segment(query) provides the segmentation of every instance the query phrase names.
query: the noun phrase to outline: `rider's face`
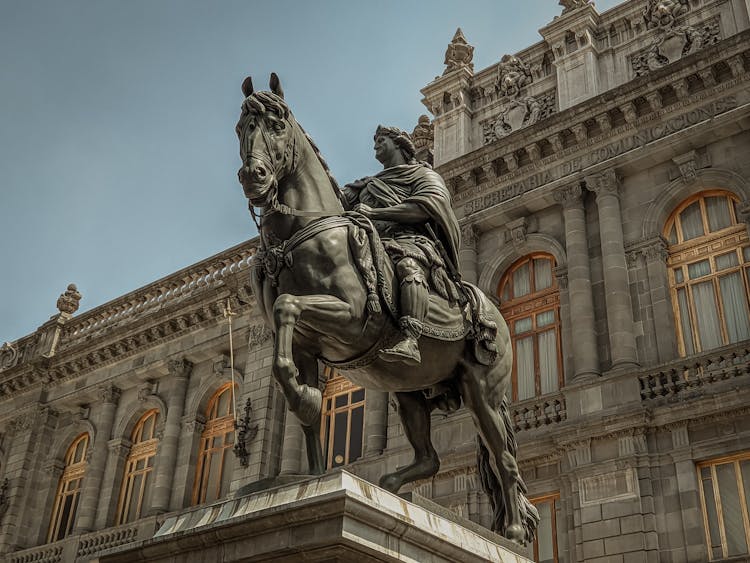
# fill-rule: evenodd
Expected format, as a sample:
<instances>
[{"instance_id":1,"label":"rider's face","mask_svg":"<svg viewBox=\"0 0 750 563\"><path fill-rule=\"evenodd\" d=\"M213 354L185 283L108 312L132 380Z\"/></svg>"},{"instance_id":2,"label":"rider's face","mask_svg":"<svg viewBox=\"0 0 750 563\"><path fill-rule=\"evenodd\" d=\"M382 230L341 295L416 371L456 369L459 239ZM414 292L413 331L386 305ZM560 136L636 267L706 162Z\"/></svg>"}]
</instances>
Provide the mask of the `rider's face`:
<instances>
[{"instance_id":1,"label":"rider's face","mask_svg":"<svg viewBox=\"0 0 750 563\"><path fill-rule=\"evenodd\" d=\"M384 164L387 162L392 160L392 156L399 150L394 140L387 136L383 135L380 135L376 137L374 146L376 159L380 162Z\"/></svg>"}]
</instances>

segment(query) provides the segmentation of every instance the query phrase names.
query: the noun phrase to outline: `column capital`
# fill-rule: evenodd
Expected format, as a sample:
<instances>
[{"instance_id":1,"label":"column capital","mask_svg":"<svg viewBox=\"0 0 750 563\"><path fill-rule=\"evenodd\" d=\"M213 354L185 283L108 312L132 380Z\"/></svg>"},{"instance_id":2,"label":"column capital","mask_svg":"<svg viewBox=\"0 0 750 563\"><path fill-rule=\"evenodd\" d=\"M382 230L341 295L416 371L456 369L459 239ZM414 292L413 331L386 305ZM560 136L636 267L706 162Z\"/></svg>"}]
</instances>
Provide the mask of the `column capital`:
<instances>
[{"instance_id":1,"label":"column capital","mask_svg":"<svg viewBox=\"0 0 750 563\"><path fill-rule=\"evenodd\" d=\"M189 435L198 434L202 433L205 427L205 422L195 417L184 417L182 420L182 424L184 429Z\"/></svg>"},{"instance_id":2,"label":"column capital","mask_svg":"<svg viewBox=\"0 0 750 563\"><path fill-rule=\"evenodd\" d=\"M101 400L105 403L112 404L116 405L118 402L121 395L121 390L117 387L111 384L107 384L99 388L98 392Z\"/></svg>"},{"instance_id":3,"label":"column capital","mask_svg":"<svg viewBox=\"0 0 750 563\"><path fill-rule=\"evenodd\" d=\"M129 440L122 438L118 438L107 441L107 447L110 453L111 453L122 459L126 458L130 451L132 444Z\"/></svg>"},{"instance_id":4,"label":"column capital","mask_svg":"<svg viewBox=\"0 0 750 563\"><path fill-rule=\"evenodd\" d=\"M596 195L598 200L600 196L609 195L619 196L620 178L613 168L601 173L587 176L584 179L588 190L594 192Z\"/></svg>"},{"instance_id":5,"label":"column capital","mask_svg":"<svg viewBox=\"0 0 750 563\"><path fill-rule=\"evenodd\" d=\"M181 358L173 358L168 361L167 365L169 373L172 377L181 378L189 378L194 364L182 356Z\"/></svg>"},{"instance_id":6,"label":"column capital","mask_svg":"<svg viewBox=\"0 0 750 563\"><path fill-rule=\"evenodd\" d=\"M642 240L635 244L628 246L627 253L629 259L635 261L640 255L645 259L647 263L656 262L666 262L668 255L668 245L666 240L662 236L658 235L652 238Z\"/></svg>"},{"instance_id":7,"label":"column capital","mask_svg":"<svg viewBox=\"0 0 750 563\"><path fill-rule=\"evenodd\" d=\"M553 191L553 196L556 202L561 205L564 209L582 207L582 187L577 183L559 188Z\"/></svg>"}]
</instances>

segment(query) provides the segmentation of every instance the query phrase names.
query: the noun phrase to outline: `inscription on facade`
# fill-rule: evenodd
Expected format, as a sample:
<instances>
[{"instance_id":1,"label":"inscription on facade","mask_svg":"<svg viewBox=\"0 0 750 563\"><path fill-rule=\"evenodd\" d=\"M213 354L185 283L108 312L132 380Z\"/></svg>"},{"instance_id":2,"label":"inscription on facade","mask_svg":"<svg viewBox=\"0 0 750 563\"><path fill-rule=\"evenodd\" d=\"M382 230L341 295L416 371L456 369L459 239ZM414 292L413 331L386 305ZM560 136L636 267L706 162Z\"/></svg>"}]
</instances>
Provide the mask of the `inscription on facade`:
<instances>
[{"instance_id":1,"label":"inscription on facade","mask_svg":"<svg viewBox=\"0 0 750 563\"><path fill-rule=\"evenodd\" d=\"M542 170L519 181L504 186L497 190L468 202L464 206L465 215L473 214L564 177L581 171L591 166L601 163L665 137L674 133L722 114L737 107L738 103L736 96L729 96L724 98L645 128L637 130L633 135L615 141L609 144L593 147L588 151L557 166Z\"/></svg>"}]
</instances>

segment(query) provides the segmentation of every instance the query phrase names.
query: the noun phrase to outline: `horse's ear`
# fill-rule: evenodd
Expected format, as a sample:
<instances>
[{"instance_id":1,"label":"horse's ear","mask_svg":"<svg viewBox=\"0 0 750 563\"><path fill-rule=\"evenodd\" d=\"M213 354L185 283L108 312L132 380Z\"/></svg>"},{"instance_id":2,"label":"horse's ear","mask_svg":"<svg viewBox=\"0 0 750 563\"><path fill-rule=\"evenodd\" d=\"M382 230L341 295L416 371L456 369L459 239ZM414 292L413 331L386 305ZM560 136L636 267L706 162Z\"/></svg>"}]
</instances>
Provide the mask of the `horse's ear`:
<instances>
[{"instance_id":1,"label":"horse's ear","mask_svg":"<svg viewBox=\"0 0 750 563\"><path fill-rule=\"evenodd\" d=\"M276 94L278 96L283 99L284 98L284 94L278 75L272 71L270 78L269 85L272 93Z\"/></svg>"},{"instance_id":2,"label":"horse's ear","mask_svg":"<svg viewBox=\"0 0 750 563\"><path fill-rule=\"evenodd\" d=\"M245 96L245 97L249 97L253 92L254 91L251 77L249 76L243 81L242 86L242 91Z\"/></svg>"}]
</instances>

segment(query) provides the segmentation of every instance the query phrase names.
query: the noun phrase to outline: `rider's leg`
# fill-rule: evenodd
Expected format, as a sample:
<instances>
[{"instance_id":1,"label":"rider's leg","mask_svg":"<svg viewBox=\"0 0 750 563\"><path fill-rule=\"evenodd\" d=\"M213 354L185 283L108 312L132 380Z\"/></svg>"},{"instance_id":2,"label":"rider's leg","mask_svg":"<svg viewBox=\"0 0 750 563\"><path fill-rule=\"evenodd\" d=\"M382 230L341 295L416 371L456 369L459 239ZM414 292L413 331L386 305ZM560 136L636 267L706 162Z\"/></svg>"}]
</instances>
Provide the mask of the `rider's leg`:
<instances>
[{"instance_id":1,"label":"rider's leg","mask_svg":"<svg viewBox=\"0 0 750 563\"><path fill-rule=\"evenodd\" d=\"M428 286L425 274L419 263L411 257L401 259L396 265L396 273L400 283L400 297L401 317L399 323L403 338L391 348L382 350L380 354L381 358L387 361L399 361L414 365L419 364L421 360L418 344L418 340L422 333L423 322L426 316L429 302Z\"/></svg>"}]
</instances>

